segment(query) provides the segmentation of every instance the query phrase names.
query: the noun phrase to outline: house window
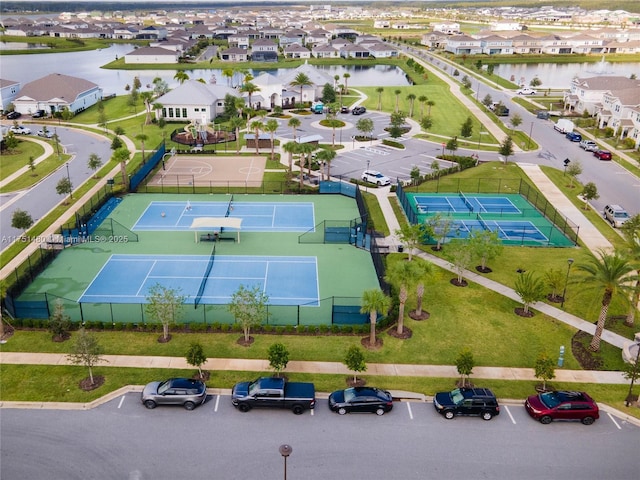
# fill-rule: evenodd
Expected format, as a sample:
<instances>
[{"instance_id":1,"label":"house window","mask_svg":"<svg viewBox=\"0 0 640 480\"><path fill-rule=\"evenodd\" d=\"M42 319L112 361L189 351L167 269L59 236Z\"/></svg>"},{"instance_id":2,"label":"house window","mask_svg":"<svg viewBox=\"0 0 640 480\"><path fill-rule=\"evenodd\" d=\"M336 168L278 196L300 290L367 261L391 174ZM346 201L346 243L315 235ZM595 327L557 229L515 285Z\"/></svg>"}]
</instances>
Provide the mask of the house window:
<instances>
[{"instance_id":1,"label":"house window","mask_svg":"<svg viewBox=\"0 0 640 480\"><path fill-rule=\"evenodd\" d=\"M173 108L170 107L169 110L169 118L173 118L174 117Z\"/></svg>"},{"instance_id":2,"label":"house window","mask_svg":"<svg viewBox=\"0 0 640 480\"><path fill-rule=\"evenodd\" d=\"M177 108L175 110L175 117L178 118L180 117L180 110L181 109Z\"/></svg>"},{"instance_id":3,"label":"house window","mask_svg":"<svg viewBox=\"0 0 640 480\"><path fill-rule=\"evenodd\" d=\"M188 114L187 116L187 108L182 108L182 116L183 118L187 118Z\"/></svg>"},{"instance_id":4,"label":"house window","mask_svg":"<svg viewBox=\"0 0 640 480\"><path fill-rule=\"evenodd\" d=\"M163 117L167 117L167 110L166 108L162 108L162 115Z\"/></svg>"},{"instance_id":5,"label":"house window","mask_svg":"<svg viewBox=\"0 0 640 480\"><path fill-rule=\"evenodd\" d=\"M195 112L199 112L201 110L197 107L195 107L194 110Z\"/></svg>"}]
</instances>

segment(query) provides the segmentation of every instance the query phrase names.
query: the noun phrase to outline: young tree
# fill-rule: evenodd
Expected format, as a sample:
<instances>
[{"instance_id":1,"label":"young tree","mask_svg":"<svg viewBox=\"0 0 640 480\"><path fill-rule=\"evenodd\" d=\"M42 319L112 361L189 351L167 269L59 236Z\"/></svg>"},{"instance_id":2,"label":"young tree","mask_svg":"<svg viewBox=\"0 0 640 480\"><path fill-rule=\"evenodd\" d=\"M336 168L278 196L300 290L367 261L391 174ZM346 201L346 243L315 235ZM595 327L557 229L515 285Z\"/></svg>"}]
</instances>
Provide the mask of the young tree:
<instances>
[{"instance_id":1,"label":"young tree","mask_svg":"<svg viewBox=\"0 0 640 480\"><path fill-rule=\"evenodd\" d=\"M382 87L378 87L377 86L376 91L378 94L378 104L377 109L380 110L382 109L382 94L384 90L384 88Z\"/></svg>"},{"instance_id":2,"label":"young tree","mask_svg":"<svg viewBox=\"0 0 640 480\"><path fill-rule=\"evenodd\" d=\"M426 116L428 117L423 117L420 122L420 127L426 131L427 131L433 126L433 122L430 116Z\"/></svg>"},{"instance_id":3,"label":"young tree","mask_svg":"<svg viewBox=\"0 0 640 480\"><path fill-rule=\"evenodd\" d=\"M88 332L82 327L78 332L74 343L72 344L71 353L67 355L67 359L74 365L81 365L87 367L89 371L90 384L95 386L95 383L92 370L94 366L104 360L102 354L102 349L96 337Z\"/></svg>"},{"instance_id":4,"label":"young tree","mask_svg":"<svg viewBox=\"0 0 640 480\"><path fill-rule=\"evenodd\" d=\"M12 213L11 227L21 230L25 233L34 223L33 219L27 211L19 209L17 209Z\"/></svg>"},{"instance_id":5,"label":"young tree","mask_svg":"<svg viewBox=\"0 0 640 480\"><path fill-rule=\"evenodd\" d=\"M188 364L197 368L199 374L199 378L203 380L204 376L201 367L207 360L203 347L200 343L195 342L190 344L190 346L187 351L185 357Z\"/></svg>"},{"instance_id":6,"label":"young tree","mask_svg":"<svg viewBox=\"0 0 640 480\"><path fill-rule=\"evenodd\" d=\"M441 167L440 166L439 162L436 160L435 160L431 163L430 168L435 175L437 176L435 177L439 177Z\"/></svg>"},{"instance_id":7,"label":"young tree","mask_svg":"<svg viewBox=\"0 0 640 480\"><path fill-rule=\"evenodd\" d=\"M469 238L469 244L475 256L480 259L481 263L479 271L483 272L492 271L487 268L487 262L491 261L501 254L504 248L502 241L500 239L497 231L473 229L470 233Z\"/></svg>"},{"instance_id":8,"label":"young tree","mask_svg":"<svg viewBox=\"0 0 640 480\"><path fill-rule=\"evenodd\" d=\"M371 135L374 130L374 123L372 119L368 118L360 118L356 124L356 129L361 132L363 136L369 136L370 139L372 139Z\"/></svg>"},{"instance_id":9,"label":"young tree","mask_svg":"<svg viewBox=\"0 0 640 480\"><path fill-rule=\"evenodd\" d=\"M544 277L545 282L547 287L551 289L549 300L553 302L558 302L562 301L562 297L559 293L564 289L565 285L565 273L559 269L552 268L545 272Z\"/></svg>"},{"instance_id":10,"label":"young tree","mask_svg":"<svg viewBox=\"0 0 640 480\"><path fill-rule=\"evenodd\" d=\"M20 140L12 133L14 132L9 131L9 132L4 138L3 142L5 147L7 151L11 152L15 150L18 146L20 144Z\"/></svg>"},{"instance_id":11,"label":"young tree","mask_svg":"<svg viewBox=\"0 0 640 480\"><path fill-rule=\"evenodd\" d=\"M330 84L329 83L325 83L323 87L322 94L320 98L323 103L325 104L334 103L336 100L336 95L334 87Z\"/></svg>"},{"instance_id":12,"label":"young tree","mask_svg":"<svg viewBox=\"0 0 640 480\"><path fill-rule=\"evenodd\" d=\"M519 114L515 113L511 118L511 122L513 129L515 129L522 124L522 118Z\"/></svg>"},{"instance_id":13,"label":"young tree","mask_svg":"<svg viewBox=\"0 0 640 480\"><path fill-rule=\"evenodd\" d=\"M343 73L344 83L344 87L345 94L349 94L348 83L348 79L350 78L350 74L348 73Z\"/></svg>"},{"instance_id":14,"label":"young tree","mask_svg":"<svg viewBox=\"0 0 640 480\"><path fill-rule=\"evenodd\" d=\"M61 299L56 299L53 314L50 318L48 328L52 335L53 342L58 342L66 340L69 338L69 330L71 326L71 321L69 316L65 314L64 306Z\"/></svg>"},{"instance_id":15,"label":"young tree","mask_svg":"<svg viewBox=\"0 0 640 480\"><path fill-rule=\"evenodd\" d=\"M410 177L412 181L413 184L416 185L419 183L421 175L420 172L420 168L416 165L414 165L411 170L410 173Z\"/></svg>"},{"instance_id":16,"label":"young tree","mask_svg":"<svg viewBox=\"0 0 640 480\"><path fill-rule=\"evenodd\" d=\"M97 175L96 173L98 169L102 166L102 161L100 157L95 153L90 153L87 165L94 173L93 177L97 179Z\"/></svg>"},{"instance_id":17,"label":"young tree","mask_svg":"<svg viewBox=\"0 0 640 480\"><path fill-rule=\"evenodd\" d=\"M426 104L428 107L428 109L427 116L431 117L431 108L436 105L435 101L431 100L427 100Z\"/></svg>"},{"instance_id":18,"label":"young tree","mask_svg":"<svg viewBox=\"0 0 640 480\"><path fill-rule=\"evenodd\" d=\"M327 177L330 181L330 171L331 163L337 155L336 150L325 149L321 149L316 156L317 160L322 162L327 165ZM324 169L323 171L323 180L324 178Z\"/></svg>"},{"instance_id":19,"label":"young tree","mask_svg":"<svg viewBox=\"0 0 640 480\"><path fill-rule=\"evenodd\" d=\"M415 262L411 262L400 260L390 265L388 269L386 278L388 282L396 286L398 290L398 300L399 304L397 324L397 335L400 336L404 334L404 312L406 303L408 299L409 288L416 282L419 272L419 268L415 266Z\"/></svg>"},{"instance_id":20,"label":"young tree","mask_svg":"<svg viewBox=\"0 0 640 480\"><path fill-rule=\"evenodd\" d=\"M69 194L69 200L72 198L73 186L69 178L65 176L65 177L61 178L56 185L56 192L60 195L64 195ZM65 201L65 205L69 203L69 201Z\"/></svg>"},{"instance_id":21,"label":"young tree","mask_svg":"<svg viewBox=\"0 0 640 480\"><path fill-rule=\"evenodd\" d=\"M362 300L362 304L360 312L364 314L368 313L370 322L370 332L369 345L372 347L376 346L376 331L377 317L378 313L386 314L390 306L391 300L379 289L372 289L363 291Z\"/></svg>"},{"instance_id":22,"label":"young tree","mask_svg":"<svg viewBox=\"0 0 640 480\"><path fill-rule=\"evenodd\" d=\"M587 263L577 264L577 270L584 273L578 281L584 294L593 294L602 293L600 313L597 321L596 330L589 348L595 352L599 351L602 333L605 327L609 307L613 299L617 298L624 302L629 302L629 295L632 291L631 284L639 278L635 271L634 265L622 254L616 251L609 253L601 250L595 255L590 253Z\"/></svg>"},{"instance_id":23,"label":"young tree","mask_svg":"<svg viewBox=\"0 0 640 480\"><path fill-rule=\"evenodd\" d=\"M264 131L270 134L271 142L271 160L275 160L275 134L279 126L278 122L274 119L269 119L263 127Z\"/></svg>"},{"instance_id":24,"label":"young tree","mask_svg":"<svg viewBox=\"0 0 640 480\"><path fill-rule=\"evenodd\" d=\"M357 381L357 375L359 372L363 372L367 370L367 366L364 358L364 354L360 348L354 345L352 345L347 351L343 362L348 369L354 372L353 380L355 384Z\"/></svg>"},{"instance_id":25,"label":"young tree","mask_svg":"<svg viewBox=\"0 0 640 480\"><path fill-rule=\"evenodd\" d=\"M416 286L416 296L417 300L416 305L416 310L409 313L410 317L416 320L422 320L429 317L429 312L423 312L423 299L425 291L425 285L435 279L436 273L433 264L419 259L416 266L418 267Z\"/></svg>"},{"instance_id":26,"label":"young tree","mask_svg":"<svg viewBox=\"0 0 640 480\"><path fill-rule=\"evenodd\" d=\"M486 107L488 108L493 102L492 98L490 94L486 94L483 98L482 100L482 104Z\"/></svg>"},{"instance_id":27,"label":"young tree","mask_svg":"<svg viewBox=\"0 0 640 480\"><path fill-rule=\"evenodd\" d=\"M140 141L142 153L142 157L143 165L145 162L145 142L148 138L147 134L142 133L135 136L136 140Z\"/></svg>"},{"instance_id":28,"label":"young tree","mask_svg":"<svg viewBox=\"0 0 640 480\"><path fill-rule=\"evenodd\" d=\"M251 82L246 82L240 87L239 91L243 93L247 93L248 100L247 105L248 103L249 108L253 108L252 99L252 95L257 92L260 91L260 87Z\"/></svg>"},{"instance_id":29,"label":"young tree","mask_svg":"<svg viewBox=\"0 0 640 480\"><path fill-rule=\"evenodd\" d=\"M570 178L570 183L569 188L574 188L574 183L579 175L582 174L583 170L581 163L579 161L575 161L570 163L566 170L566 175Z\"/></svg>"},{"instance_id":30,"label":"young tree","mask_svg":"<svg viewBox=\"0 0 640 480\"><path fill-rule=\"evenodd\" d=\"M157 283L148 289L147 304L145 310L152 320L161 324L163 331L162 338L164 342L170 341L169 330L169 326L179 320L183 313L184 305L186 297L180 293L181 288L171 288Z\"/></svg>"},{"instance_id":31,"label":"young tree","mask_svg":"<svg viewBox=\"0 0 640 480\"><path fill-rule=\"evenodd\" d=\"M545 298L546 295L545 290L546 287L544 282L540 277L535 276L533 272L526 272L517 276L514 285L514 290L519 296L523 304L523 313L528 316L529 312L529 308L532 304Z\"/></svg>"},{"instance_id":32,"label":"young tree","mask_svg":"<svg viewBox=\"0 0 640 480\"><path fill-rule=\"evenodd\" d=\"M229 312L234 316L236 322L240 324L243 331L244 339L243 345L248 347L251 343L250 331L252 327L257 327L264 321L268 319L269 314L267 308L268 300L268 296L264 293L259 285L249 288L242 285L232 295L228 308Z\"/></svg>"},{"instance_id":33,"label":"young tree","mask_svg":"<svg viewBox=\"0 0 640 480\"><path fill-rule=\"evenodd\" d=\"M471 89L472 83L470 79L467 75L464 75L461 80L462 86L467 89Z\"/></svg>"},{"instance_id":34,"label":"young tree","mask_svg":"<svg viewBox=\"0 0 640 480\"><path fill-rule=\"evenodd\" d=\"M234 132L236 139L236 155L239 154L240 148L240 130L245 124L244 120L238 116L233 116L229 121L229 126Z\"/></svg>"},{"instance_id":35,"label":"young tree","mask_svg":"<svg viewBox=\"0 0 640 480\"><path fill-rule=\"evenodd\" d=\"M344 126L344 122L335 118L328 118L325 122L326 126L332 128L332 147L335 148L335 146L336 128Z\"/></svg>"},{"instance_id":36,"label":"young tree","mask_svg":"<svg viewBox=\"0 0 640 480\"><path fill-rule=\"evenodd\" d=\"M413 254L413 250L423 243L424 238L427 234L427 224L416 224L404 223L401 228L396 230L395 234L402 244L406 246L408 254L408 260L411 261Z\"/></svg>"},{"instance_id":37,"label":"young tree","mask_svg":"<svg viewBox=\"0 0 640 480\"><path fill-rule=\"evenodd\" d=\"M636 307L640 302L640 214L636 214L627 220L620 230L622 232L626 242L626 249L630 259L632 259L636 265L636 272L637 278L631 294L631 300L625 322L626 326L633 328L635 321Z\"/></svg>"},{"instance_id":38,"label":"young tree","mask_svg":"<svg viewBox=\"0 0 640 480\"><path fill-rule=\"evenodd\" d=\"M395 91L394 89L395 101L395 112L398 112L399 110L399 98L402 92L400 89L396 89Z\"/></svg>"},{"instance_id":39,"label":"young tree","mask_svg":"<svg viewBox=\"0 0 640 480\"><path fill-rule=\"evenodd\" d=\"M468 240L464 239L454 239L449 242L446 252L446 258L451 264L457 276L456 281L456 286L466 286L466 283L464 279L464 274L471 264L473 259L473 251Z\"/></svg>"},{"instance_id":40,"label":"young tree","mask_svg":"<svg viewBox=\"0 0 640 480\"><path fill-rule=\"evenodd\" d=\"M546 382L555 378L555 371L556 363L554 359L549 356L547 352L541 352L536 360L534 367L534 373L535 377L543 381L542 388L543 391L546 391Z\"/></svg>"},{"instance_id":41,"label":"young tree","mask_svg":"<svg viewBox=\"0 0 640 480\"><path fill-rule=\"evenodd\" d=\"M461 127L461 130L460 135L464 138L468 138L472 136L473 132L473 123L471 117L467 117L467 118L463 123Z\"/></svg>"},{"instance_id":42,"label":"young tree","mask_svg":"<svg viewBox=\"0 0 640 480\"><path fill-rule=\"evenodd\" d=\"M453 137L447 141L446 145L446 149L450 151L451 153L449 154L453 155L458 148L457 136L456 138L455 136Z\"/></svg>"},{"instance_id":43,"label":"young tree","mask_svg":"<svg viewBox=\"0 0 640 480\"><path fill-rule=\"evenodd\" d=\"M290 179L293 174L293 154L299 154L299 150L300 144L294 141L283 144L282 148L288 155L288 175Z\"/></svg>"},{"instance_id":44,"label":"young tree","mask_svg":"<svg viewBox=\"0 0 640 480\"><path fill-rule=\"evenodd\" d=\"M264 126L262 122L257 120L250 123L250 129L254 131L254 139L256 155L259 155L259 135Z\"/></svg>"},{"instance_id":45,"label":"young tree","mask_svg":"<svg viewBox=\"0 0 640 480\"><path fill-rule=\"evenodd\" d=\"M597 190L597 186L592 182L588 182L583 188L581 195L584 200L585 200L585 204L583 208L585 210L589 210L589 202L592 200L596 200L600 197Z\"/></svg>"},{"instance_id":46,"label":"young tree","mask_svg":"<svg viewBox=\"0 0 640 480\"><path fill-rule=\"evenodd\" d=\"M128 191L129 187L129 183L127 174L126 169L126 164L129 159L131 155L130 151L126 147L122 147L113 152L112 159L117 162L120 166L121 177L124 188Z\"/></svg>"},{"instance_id":47,"label":"young tree","mask_svg":"<svg viewBox=\"0 0 640 480\"><path fill-rule=\"evenodd\" d=\"M281 343L274 343L268 347L267 354L268 359L270 367L274 370L276 377L280 377L282 372L286 367L289 361L289 352L285 345Z\"/></svg>"},{"instance_id":48,"label":"young tree","mask_svg":"<svg viewBox=\"0 0 640 480\"><path fill-rule=\"evenodd\" d=\"M452 217L448 216L444 216L440 213L428 218L427 223L433 233L434 239L435 237L437 242L436 249L438 251L442 249L442 245L445 241L453 225L453 221Z\"/></svg>"},{"instance_id":49,"label":"young tree","mask_svg":"<svg viewBox=\"0 0 640 480\"><path fill-rule=\"evenodd\" d=\"M28 162L27 165L29 169L32 174L32 176L36 176L38 175L34 173L36 169L35 160L33 156L29 156Z\"/></svg>"},{"instance_id":50,"label":"young tree","mask_svg":"<svg viewBox=\"0 0 640 480\"><path fill-rule=\"evenodd\" d=\"M115 151L118 149L123 147L123 143L119 136L115 136L112 141L111 146L111 150Z\"/></svg>"},{"instance_id":51,"label":"young tree","mask_svg":"<svg viewBox=\"0 0 640 480\"><path fill-rule=\"evenodd\" d=\"M301 121L297 118L294 117L290 119L289 118L288 125L291 129L292 127L293 135L293 140L295 143L296 139L296 133L297 129L301 126Z\"/></svg>"},{"instance_id":52,"label":"young tree","mask_svg":"<svg viewBox=\"0 0 640 480\"><path fill-rule=\"evenodd\" d=\"M507 136L500 145L498 153L505 158L505 164L508 163L508 158L514 154L513 140L511 136Z\"/></svg>"},{"instance_id":53,"label":"young tree","mask_svg":"<svg viewBox=\"0 0 640 480\"><path fill-rule=\"evenodd\" d=\"M420 105L420 117L421 119L424 118L424 106L428 99L428 97L424 95L420 95L417 99Z\"/></svg>"},{"instance_id":54,"label":"young tree","mask_svg":"<svg viewBox=\"0 0 640 480\"><path fill-rule=\"evenodd\" d=\"M182 84L190 78L188 74L182 70L178 70L180 71L177 71L173 78L181 84Z\"/></svg>"},{"instance_id":55,"label":"young tree","mask_svg":"<svg viewBox=\"0 0 640 480\"><path fill-rule=\"evenodd\" d=\"M624 364L622 373L625 379L630 380L629 392L625 401L625 406L629 407L632 401L637 400L639 396L633 396L633 387L636 380L640 379L640 362L636 360L636 361L629 363ZM640 406L640 402L637 402L638 406Z\"/></svg>"},{"instance_id":56,"label":"young tree","mask_svg":"<svg viewBox=\"0 0 640 480\"><path fill-rule=\"evenodd\" d=\"M464 388L465 387L470 386L470 375L474 372L472 372L475 365L475 360L471 351L467 346L459 352L458 356L455 361L457 371L460 376L460 386Z\"/></svg>"},{"instance_id":57,"label":"young tree","mask_svg":"<svg viewBox=\"0 0 640 480\"><path fill-rule=\"evenodd\" d=\"M535 87L534 88L539 86L542 85L542 81L536 76L529 83L531 87Z\"/></svg>"}]
</instances>

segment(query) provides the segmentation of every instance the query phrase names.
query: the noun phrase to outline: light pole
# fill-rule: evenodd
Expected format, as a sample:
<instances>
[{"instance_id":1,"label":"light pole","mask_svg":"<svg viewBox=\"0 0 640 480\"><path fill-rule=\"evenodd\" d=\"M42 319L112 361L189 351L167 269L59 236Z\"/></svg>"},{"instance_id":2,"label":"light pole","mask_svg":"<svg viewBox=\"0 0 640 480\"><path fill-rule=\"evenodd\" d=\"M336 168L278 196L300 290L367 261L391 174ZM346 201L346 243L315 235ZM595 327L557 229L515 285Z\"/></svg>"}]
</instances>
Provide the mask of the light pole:
<instances>
[{"instance_id":1,"label":"light pole","mask_svg":"<svg viewBox=\"0 0 640 480\"><path fill-rule=\"evenodd\" d=\"M635 361L634 366L632 370L630 386L628 394L625 402L625 406L628 407L631 405L631 398L633 390L634 382L638 374L638 370L640 367L640 340L637 345L637 352Z\"/></svg>"},{"instance_id":2,"label":"light pole","mask_svg":"<svg viewBox=\"0 0 640 480\"><path fill-rule=\"evenodd\" d=\"M292 452L292 448L291 446L287 444L282 444L284 445L280 445L279 450L280 453L284 459L284 480L287 480L287 458Z\"/></svg>"},{"instance_id":3,"label":"light pole","mask_svg":"<svg viewBox=\"0 0 640 480\"><path fill-rule=\"evenodd\" d=\"M565 298L566 294L567 286L568 281L571 267L574 261L574 259L570 258L567 261L568 265L566 275L564 287L562 296L561 307L562 309L564 306Z\"/></svg>"},{"instance_id":4,"label":"light pole","mask_svg":"<svg viewBox=\"0 0 640 480\"><path fill-rule=\"evenodd\" d=\"M489 132L483 131L479 131L478 143L477 148L477 152L479 155L480 144L481 140L481 136L488 133Z\"/></svg>"},{"instance_id":5,"label":"light pole","mask_svg":"<svg viewBox=\"0 0 640 480\"><path fill-rule=\"evenodd\" d=\"M70 199L73 199L72 192L72 188L73 188L71 183L69 171L69 165L67 161L66 165L67 177L70 189Z\"/></svg>"},{"instance_id":6,"label":"light pole","mask_svg":"<svg viewBox=\"0 0 640 480\"><path fill-rule=\"evenodd\" d=\"M531 149L530 148L531 139L534 122L532 121L531 123L529 137L527 143L527 150Z\"/></svg>"}]
</instances>

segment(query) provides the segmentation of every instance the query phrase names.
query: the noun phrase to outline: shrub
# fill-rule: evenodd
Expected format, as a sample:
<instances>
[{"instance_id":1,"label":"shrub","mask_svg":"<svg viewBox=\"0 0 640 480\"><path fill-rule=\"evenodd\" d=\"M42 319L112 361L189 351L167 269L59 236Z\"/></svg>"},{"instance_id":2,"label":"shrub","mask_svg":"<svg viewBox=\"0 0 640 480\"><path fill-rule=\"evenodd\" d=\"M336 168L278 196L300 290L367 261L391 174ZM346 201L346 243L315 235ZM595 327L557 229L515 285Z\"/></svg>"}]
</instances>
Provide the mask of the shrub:
<instances>
[{"instance_id":1,"label":"shrub","mask_svg":"<svg viewBox=\"0 0 640 480\"><path fill-rule=\"evenodd\" d=\"M331 333L336 334L340 333L341 329L340 325L334 324L332 325L331 326Z\"/></svg>"},{"instance_id":2,"label":"shrub","mask_svg":"<svg viewBox=\"0 0 640 480\"><path fill-rule=\"evenodd\" d=\"M84 327L86 330L90 330L94 328L94 322L90 320L88 320L84 322Z\"/></svg>"},{"instance_id":3,"label":"shrub","mask_svg":"<svg viewBox=\"0 0 640 480\"><path fill-rule=\"evenodd\" d=\"M231 328L231 325L227 324L222 324L220 328L221 331L227 333L225 332L229 332Z\"/></svg>"},{"instance_id":4,"label":"shrub","mask_svg":"<svg viewBox=\"0 0 640 480\"><path fill-rule=\"evenodd\" d=\"M219 322L213 322L211 325L212 332L213 331L219 331L221 328L221 323Z\"/></svg>"},{"instance_id":5,"label":"shrub","mask_svg":"<svg viewBox=\"0 0 640 480\"><path fill-rule=\"evenodd\" d=\"M633 138L627 137L622 141L622 144L625 149L633 149L635 146L635 141Z\"/></svg>"},{"instance_id":6,"label":"shrub","mask_svg":"<svg viewBox=\"0 0 640 480\"><path fill-rule=\"evenodd\" d=\"M343 325L341 328L341 332L345 334L352 334L353 332L353 326L351 325Z\"/></svg>"},{"instance_id":7,"label":"shrub","mask_svg":"<svg viewBox=\"0 0 640 480\"><path fill-rule=\"evenodd\" d=\"M319 328L319 333L324 334L325 334L329 331L329 327L326 325L320 325Z\"/></svg>"},{"instance_id":8,"label":"shrub","mask_svg":"<svg viewBox=\"0 0 640 480\"><path fill-rule=\"evenodd\" d=\"M114 330L118 331L122 331L124 328L125 324L121 323L115 323L114 326Z\"/></svg>"},{"instance_id":9,"label":"shrub","mask_svg":"<svg viewBox=\"0 0 640 480\"><path fill-rule=\"evenodd\" d=\"M125 329L126 331L130 331L134 330L134 324L132 323L126 323L125 325Z\"/></svg>"},{"instance_id":10,"label":"shrub","mask_svg":"<svg viewBox=\"0 0 640 480\"><path fill-rule=\"evenodd\" d=\"M292 325L288 325L286 326L285 327L285 331L287 334L291 334L295 332L296 330L294 326Z\"/></svg>"},{"instance_id":11,"label":"shrub","mask_svg":"<svg viewBox=\"0 0 640 480\"><path fill-rule=\"evenodd\" d=\"M268 324L263 326L263 330L265 333L269 333L273 332L274 328L272 325Z\"/></svg>"},{"instance_id":12,"label":"shrub","mask_svg":"<svg viewBox=\"0 0 640 480\"><path fill-rule=\"evenodd\" d=\"M276 334L281 335L284 333L284 327L282 326L276 326L275 329Z\"/></svg>"}]
</instances>

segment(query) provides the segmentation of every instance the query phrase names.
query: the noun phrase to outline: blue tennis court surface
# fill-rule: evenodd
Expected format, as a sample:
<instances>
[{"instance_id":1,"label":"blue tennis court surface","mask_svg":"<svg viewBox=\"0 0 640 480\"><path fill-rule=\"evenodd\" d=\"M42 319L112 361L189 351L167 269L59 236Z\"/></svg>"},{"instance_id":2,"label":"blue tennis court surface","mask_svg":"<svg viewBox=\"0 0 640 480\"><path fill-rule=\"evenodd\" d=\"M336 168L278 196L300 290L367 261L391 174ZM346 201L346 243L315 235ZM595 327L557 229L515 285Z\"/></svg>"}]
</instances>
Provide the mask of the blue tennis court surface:
<instances>
[{"instance_id":1,"label":"blue tennis court surface","mask_svg":"<svg viewBox=\"0 0 640 480\"><path fill-rule=\"evenodd\" d=\"M468 237L471 230L488 230L498 233L498 237L503 240L524 240L538 242L547 242L549 239L532 223L528 221L508 221L486 220L478 219L476 220L454 220L452 230L447 236L451 238L459 237L464 238Z\"/></svg>"},{"instance_id":2,"label":"blue tennis court surface","mask_svg":"<svg viewBox=\"0 0 640 480\"><path fill-rule=\"evenodd\" d=\"M461 193L457 195L425 196L415 195L415 200L418 213L448 212L459 213L473 212L478 213L520 214L522 213L509 198L496 196L488 197L478 197L471 195Z\"/></svg>"},{"instance_id":3,"label":"blue tennis court surface","mask_svg":"<svg viewBox=\"0 0 640 480\"><path fill-rule=\"evenodd\" d=\"M319 292L316 257L276 256L248 256L216 255L199 303L206 304L228 304L240 285L250 288L259 285L268 296L270 305L296 305L319 306ZM150 287L159 284L168 288L180 289L180 294L187 296L185 303L193 304L203 280L210 258L202 255L132 255L119 254L112 255L81 296L79 303L145 303Z\"/></svg>"},{"instance_id":4,"label":"blue tennis court surface","mask_svg":"<svg viewBox=\"0 0 640 480\"><path fill-rule=\"evenodd\" d=\"M194 219L201 217L227 217L242 218L242 224L241 231L246 232L306 232L314 229L315 224L314 209L313 203L302 202L298 203L234 202L151 202L147 208L133 226L132 231L170 231L183 230L188 231Z\"/></svg>"}]
</instances>

